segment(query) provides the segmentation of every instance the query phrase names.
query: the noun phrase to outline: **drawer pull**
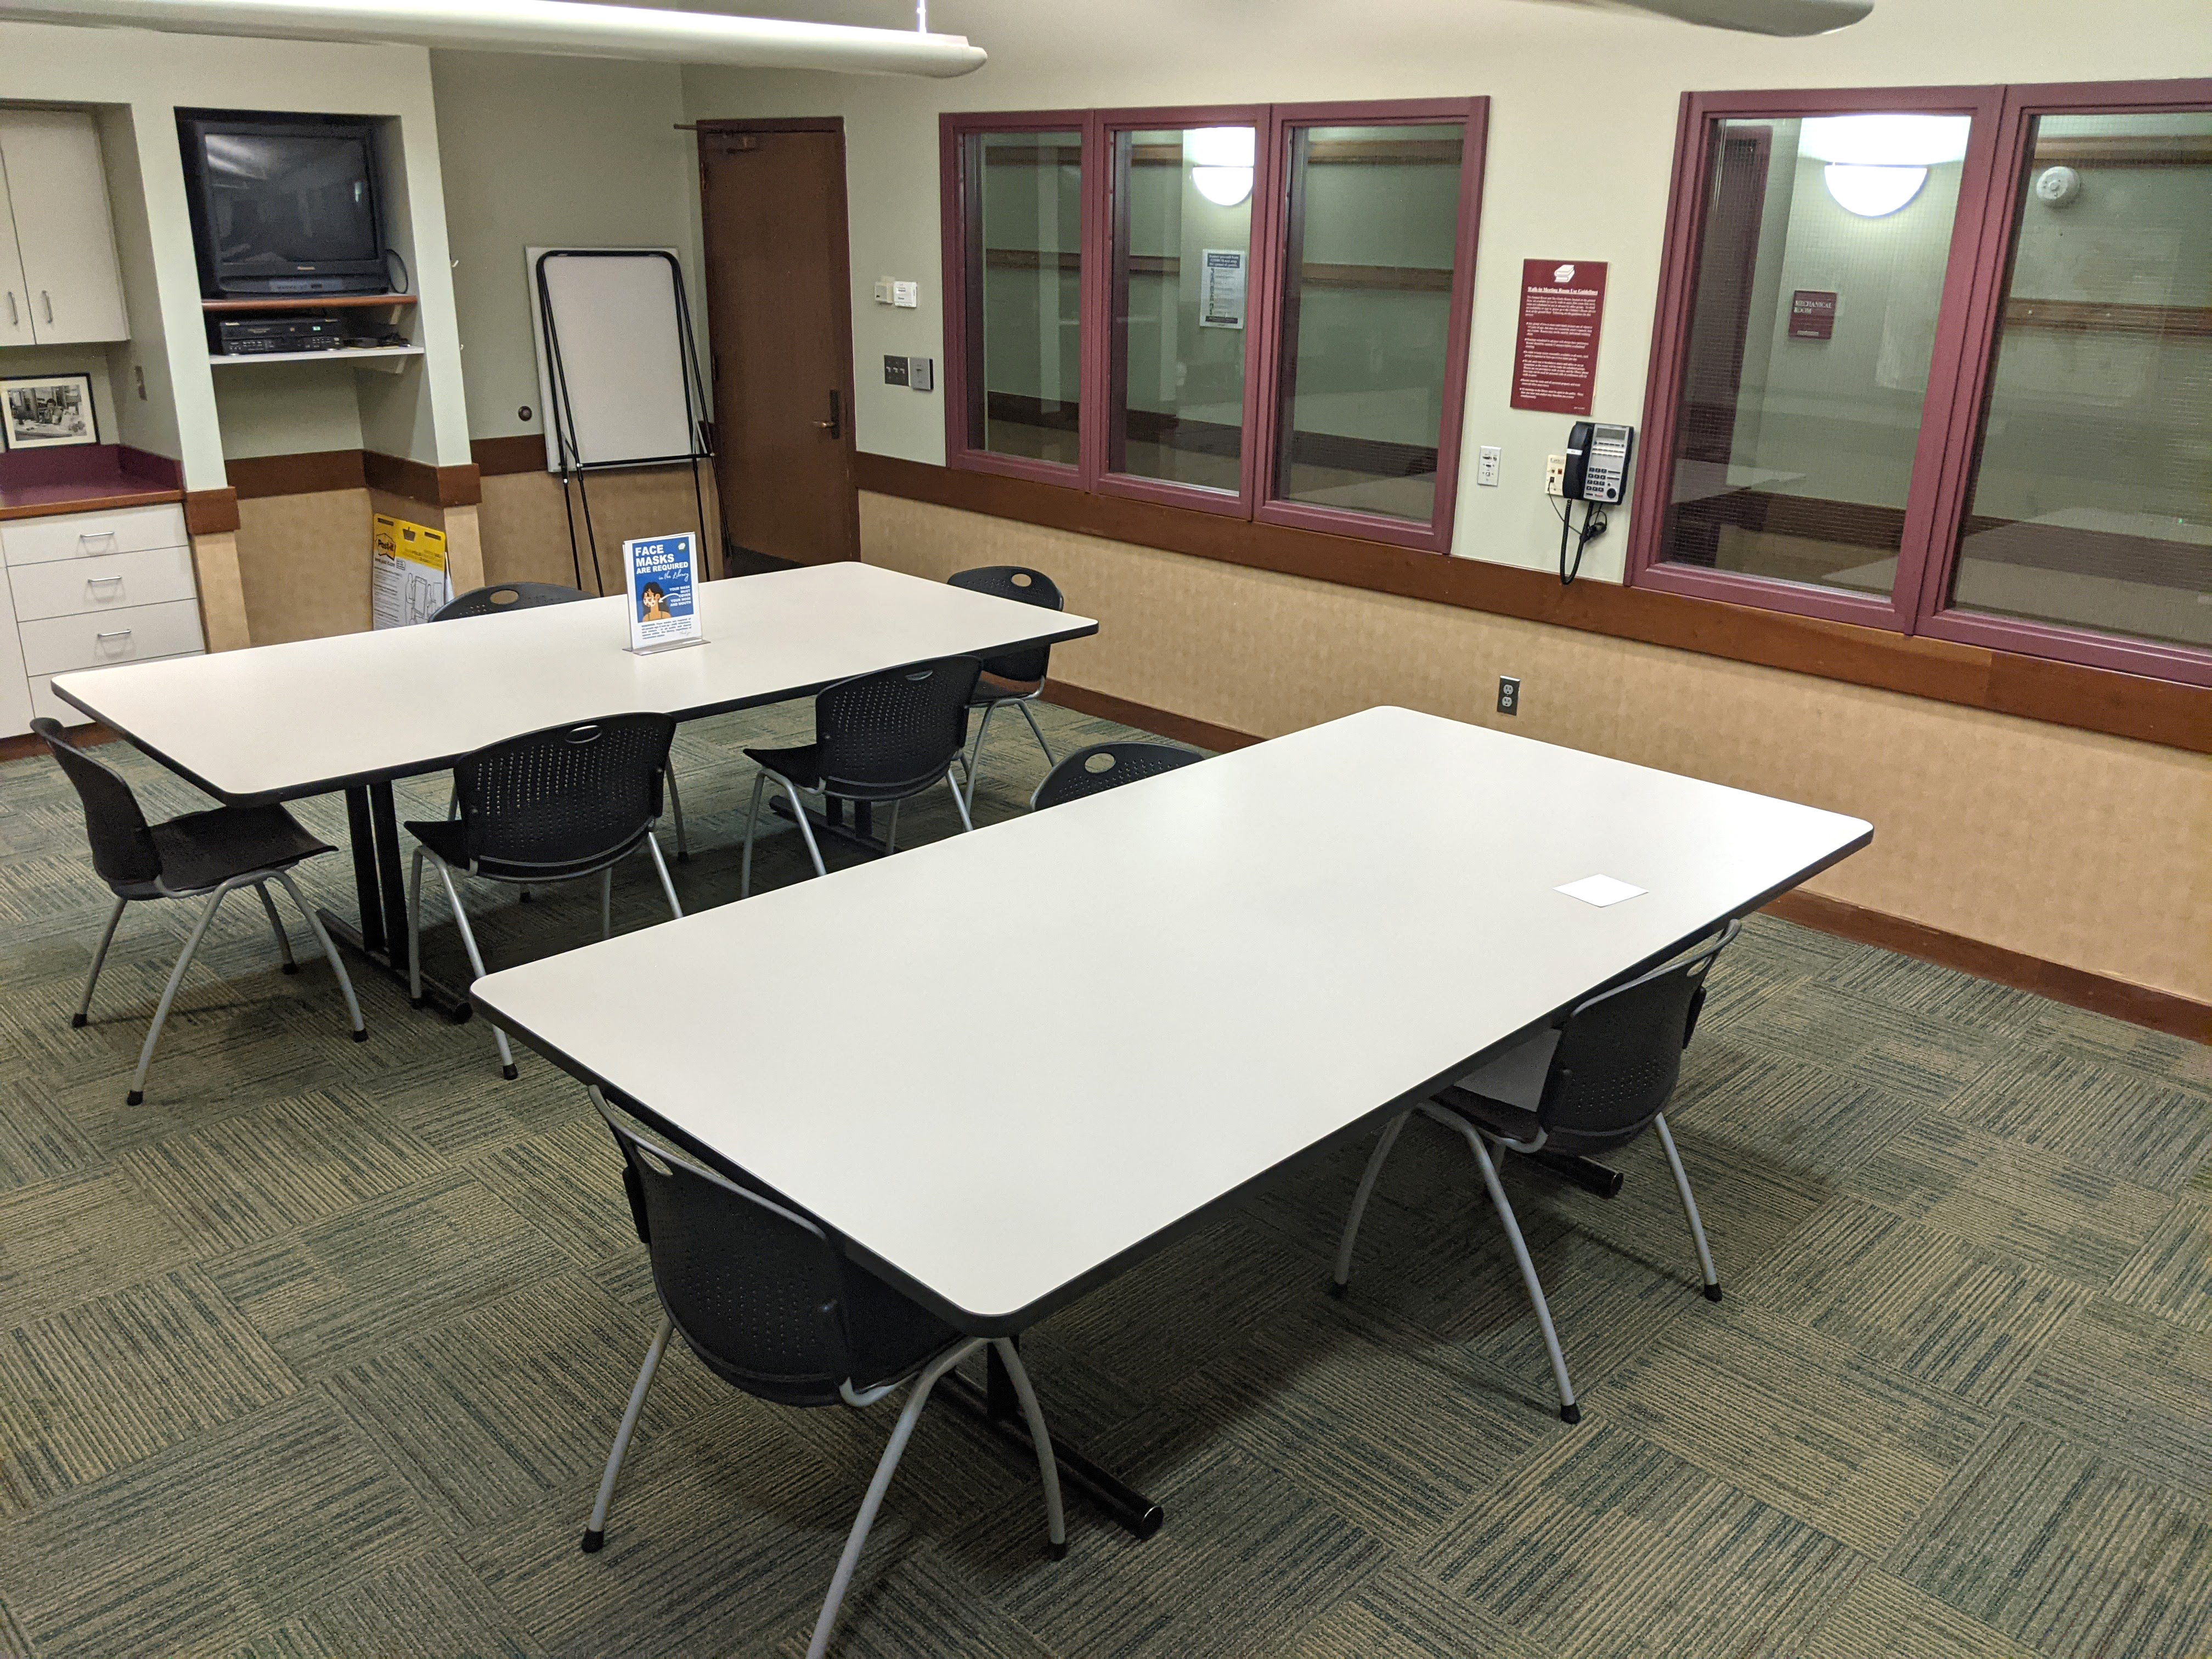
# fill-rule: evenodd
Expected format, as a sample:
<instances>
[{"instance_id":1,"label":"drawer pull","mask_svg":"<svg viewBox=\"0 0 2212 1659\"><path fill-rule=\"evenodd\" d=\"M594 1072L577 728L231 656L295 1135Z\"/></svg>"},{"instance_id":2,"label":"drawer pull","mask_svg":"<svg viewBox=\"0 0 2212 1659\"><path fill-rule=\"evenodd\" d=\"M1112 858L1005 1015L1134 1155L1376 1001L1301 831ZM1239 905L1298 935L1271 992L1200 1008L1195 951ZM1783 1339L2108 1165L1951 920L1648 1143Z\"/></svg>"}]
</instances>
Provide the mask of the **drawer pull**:
<instances>
[{"instance_id":1,"label":"drawer pull","mask_svg":"<svg viewBox=\"0 0 2212 1659\"><path fill-rule=\"evenodd\" d=\"M103 586L112 587L119 595L125 579L121 574L86 579L87 600L96 600L100 597L93 591Z\"/></svg>"},{"instance_id":2,"label":"drawer pull","mask_svg":"<svg viewBox=\"0 0 2212 1659\"><path fill-rule=\"evenodd\" d=\"M50 325L53 323L54 319L50 294L47 290L41 290L41 295L45 313L45 320Z\"/></svg>"},{"instance_id":3,"label":"drawer pull","mask_svg":"<svg viewBox=\"0 0 2212 1659\"><path fill-rule=\"evenodd\" d=\"M20 319L15 296L12 289L7 292L9 325L13 328L19 325Z\"/></svg>"},{"instance_id":4,"label":"drawer pull","mask_svg":"<svg viewBox=\"0 0 2212 1659\"><path fill-rule=\"evenodd\" d=\"M97 632L94 636L96 641L114 639L129 639L131 635L132 630L127 628L124 629Z\"/></svg>"},{"instance_id":5,"label":"drawer pull","mask_svg":"<svg viewBox=\"0 0 2212 1659\"><path fill-rule=\"evenodd\" d=\"M89 552L93 543L103 541L108 544L106 550L112 552L117 533L111 530L103 532L81 532L78 538L81 550Z\"/></svg>"}]
</instances>

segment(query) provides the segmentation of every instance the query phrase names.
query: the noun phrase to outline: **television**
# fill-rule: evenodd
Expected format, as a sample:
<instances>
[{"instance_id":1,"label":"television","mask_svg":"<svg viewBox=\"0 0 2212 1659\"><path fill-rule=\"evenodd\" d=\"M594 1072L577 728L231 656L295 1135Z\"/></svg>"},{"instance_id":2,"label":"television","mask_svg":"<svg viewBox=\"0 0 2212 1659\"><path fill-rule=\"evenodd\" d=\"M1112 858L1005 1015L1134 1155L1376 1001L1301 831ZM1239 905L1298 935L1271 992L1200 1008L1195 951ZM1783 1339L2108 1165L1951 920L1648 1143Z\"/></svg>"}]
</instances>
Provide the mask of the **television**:
<instances>
[{"instance_id":1,"label":"television","mask_svg":"<svg viewBox=\"0 0 2212 1659\"><path fill-rule=\"evenodd\" d=\"M178 120L203 293L206 297L298 296L386 292L388 288L383 211L379 191L376 123L356 118L180 109Z\"/></svg>"}]
</instances>

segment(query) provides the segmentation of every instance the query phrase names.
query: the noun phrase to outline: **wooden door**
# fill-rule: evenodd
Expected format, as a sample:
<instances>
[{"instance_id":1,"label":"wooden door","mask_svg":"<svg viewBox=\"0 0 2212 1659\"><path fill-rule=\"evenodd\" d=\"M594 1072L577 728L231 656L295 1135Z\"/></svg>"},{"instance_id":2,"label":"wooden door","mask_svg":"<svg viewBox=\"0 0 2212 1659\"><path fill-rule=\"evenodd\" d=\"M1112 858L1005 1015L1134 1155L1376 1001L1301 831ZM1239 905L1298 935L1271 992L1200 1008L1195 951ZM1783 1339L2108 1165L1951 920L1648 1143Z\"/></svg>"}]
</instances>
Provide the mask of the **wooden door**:
<instances>
[{"instance_id":1,"label":"wooden door","mask_svg":"<svg viewBox=\"0 0 2212 1659\"><path fill-rule=\"evenodd\" d=\"M4 161L31 328L39 343L65 343L122 339L128 333L100 150L93 116L81 112L16 110L0 117L0 159Z\"/></svg>"},{"instance_id":2,"label":"wooden door","mask_svg":"<svg viewBox=\"0 0 2212 1659\"><path fill-rule=\"evenodd\" d=\"M707 304L720 504L729 571L758 568L756 556L811 564L859 558L852 413L851 305L842 122L817 120L703 125L699 133Z\"/></svg>"}]
</instances>

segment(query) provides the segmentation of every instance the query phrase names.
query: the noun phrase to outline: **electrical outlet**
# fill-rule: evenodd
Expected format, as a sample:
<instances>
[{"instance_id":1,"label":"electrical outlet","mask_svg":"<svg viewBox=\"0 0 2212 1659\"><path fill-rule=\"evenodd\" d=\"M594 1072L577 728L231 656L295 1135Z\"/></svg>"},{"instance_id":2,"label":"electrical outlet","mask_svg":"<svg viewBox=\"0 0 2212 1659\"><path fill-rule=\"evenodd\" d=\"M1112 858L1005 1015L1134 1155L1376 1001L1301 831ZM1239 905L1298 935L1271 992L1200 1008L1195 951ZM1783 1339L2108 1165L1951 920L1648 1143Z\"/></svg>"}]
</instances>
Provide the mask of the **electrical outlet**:
<instances>
[{"instance_id":1,"label":"electrical outlet","mask_svg":"<svg viewBox=\"0 0 2212 1659\"><path fill-rule=\"evenodd\" d=\"M902 308L914 308L918 307L918 282L896 282L892 284L894 306Z\"/></svg>"},{"instance_id":2,"label":"electrical outlet","mask_svg":"<svg viewBox=\"0 0 2212 1659\"><path fill-rule=\"evenodd\" d=\"M903 356L886 356L883 358L884 384L895 386L907 386L909 382L909 359Z\"/></svg>"},{"instance_id":3,"label":"electrical outlet","mask_svg":"<svg viewBox=\"0 0 2212 1659\"><path fill-rule=\"evenodd\" d=\"M1545 492L1548 496L1559 497L1564 495L1564 477L1566 459L1563 454L1553 454L1547 457Z\"/></svg>"},{"instance_id":4,"label":"electrical outlet","mask_svg":"<svg viewBox=\"0 0 2212 1659\"><path fill-rule=\"evenodd\" d=\"M1517 715L1521 684L1519 678L1501 676L1499 679L1496 708L1498 714L1510 716Z\"/></svg>"},{"instance_id":5,"label":"electrical outlet","mask_svg":"<svg viewBox=\"0 0 2212 1659\"><path fill-rule=\"evenodd\" d=\"M934 390L933 359L925 356L916 356L909 359L909 384L914 390L926 392Z\"/></svg>"},{"instance_id":6,"label":"electrical outlet","mask_svg":"<svg viewBox=\"0 0 2212 1659\"><path fill-rule=\"evenodd\" d=\"M1496 487L1499 484L1502 458L1502 447L1496 446L1484 446L1480 447L1476 482L1480 486Z\"/></svg>"},{"instance_id":7,"label":"electrical outlet","mask_svg":"<svg viewBox=\"0 0 2212 1659\"><path fill-rule=\"evenodd\" d=\"M887 306L893 304L895 286L893 279L887 277L880 277L873 283L873 297L876 303Z\"/></svg>"}]
</instances>

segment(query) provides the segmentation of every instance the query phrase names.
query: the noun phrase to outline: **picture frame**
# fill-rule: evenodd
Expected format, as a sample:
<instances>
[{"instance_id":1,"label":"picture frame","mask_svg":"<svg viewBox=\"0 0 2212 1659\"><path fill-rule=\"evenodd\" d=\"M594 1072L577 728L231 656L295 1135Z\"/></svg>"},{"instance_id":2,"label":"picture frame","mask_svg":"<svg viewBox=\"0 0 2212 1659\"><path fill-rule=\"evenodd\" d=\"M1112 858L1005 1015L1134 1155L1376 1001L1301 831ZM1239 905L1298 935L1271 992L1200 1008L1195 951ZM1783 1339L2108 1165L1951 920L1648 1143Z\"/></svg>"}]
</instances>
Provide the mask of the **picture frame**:
<instances>
[{"instance_id":1,"label":"picture frame","mask_svg":"<svg viewBox=\"0 0 2212 1659\"><path fill-rule=\"evenodd\" d=\"M100 441L89 373L52 373L0 379L0 433L4 434L4 447L10 451L97 445Z\"/></svg>"}]
</instances>

